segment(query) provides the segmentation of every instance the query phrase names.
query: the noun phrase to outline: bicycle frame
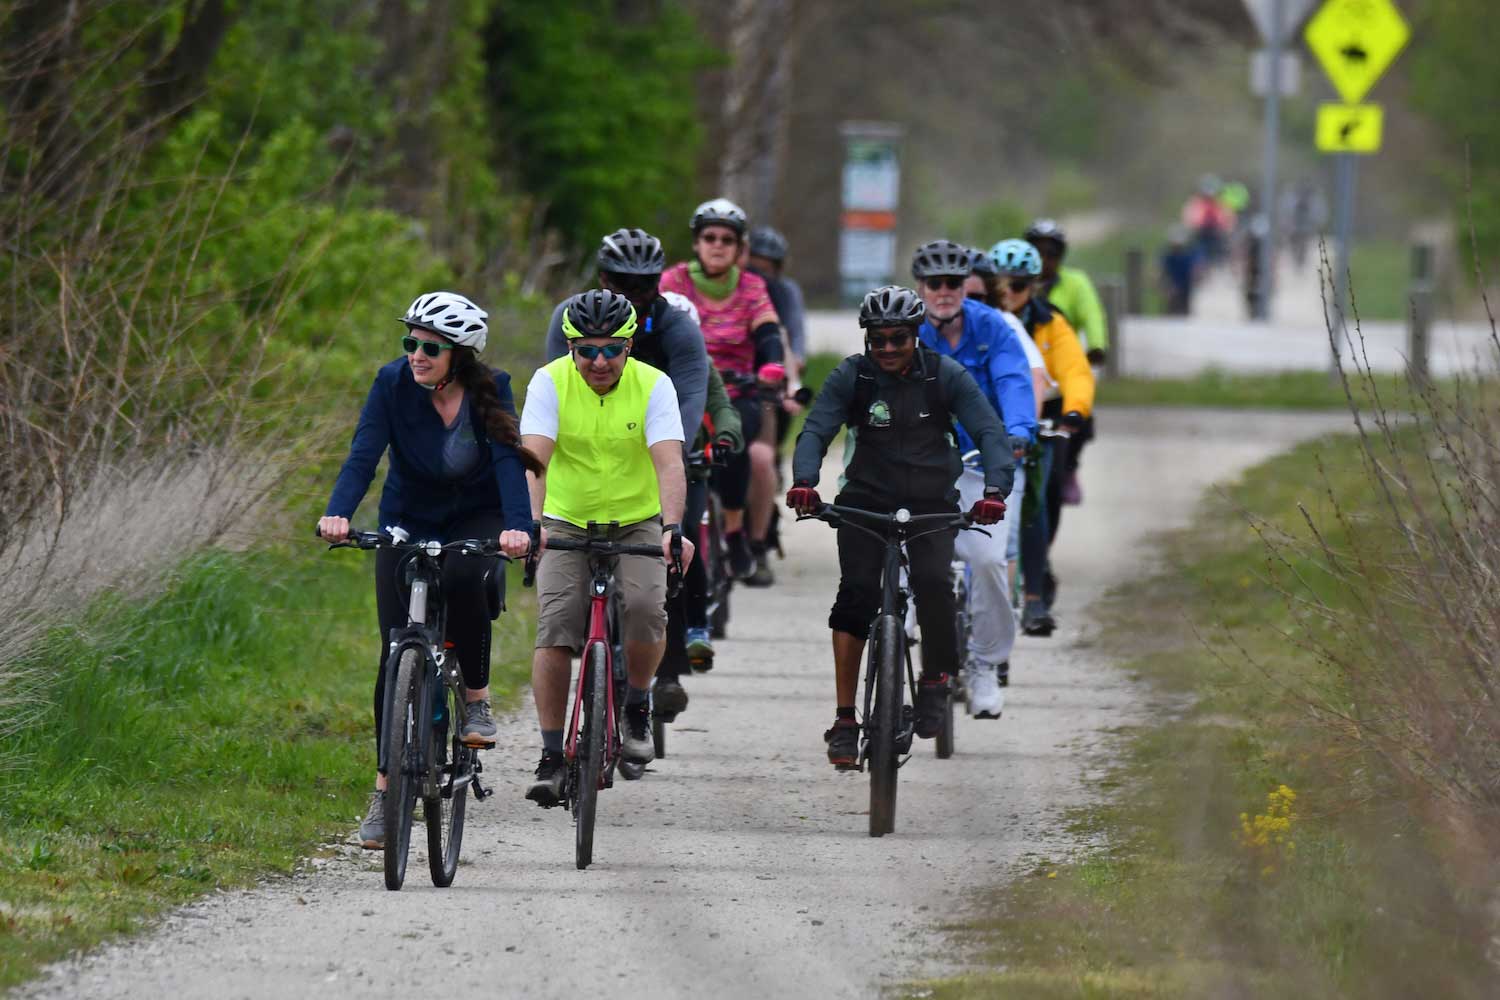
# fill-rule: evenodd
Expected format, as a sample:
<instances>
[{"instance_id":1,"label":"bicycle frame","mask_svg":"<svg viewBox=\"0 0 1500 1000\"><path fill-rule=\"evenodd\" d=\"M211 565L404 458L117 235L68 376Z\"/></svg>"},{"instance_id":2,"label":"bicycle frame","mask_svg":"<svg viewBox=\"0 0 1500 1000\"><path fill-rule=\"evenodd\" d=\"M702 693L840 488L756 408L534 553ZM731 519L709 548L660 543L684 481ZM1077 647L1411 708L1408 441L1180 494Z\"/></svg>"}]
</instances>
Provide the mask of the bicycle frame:
<instances>
[{"instance_id":1,"label":"bicycle frame","mask_svg":"<svg viewBox=\"0 0 1500 1000\"><path fill-rule=\"evenodd\" d=\"M565 755L571 765L577 759L582 710L587 690L589 654L595 645L603 645L605 663L609 682L606 686L606 709L605 722L606 736L604 766L600 771L599 788L607 787L618 756L620 742L616 724L617 712L614 677L615 655L610 626L609 607L614 588L613 576L608 564L608 556L590 555L590 566L592 575L588 630L582 653L565 746Z\"/></svg>"}]
</instances>

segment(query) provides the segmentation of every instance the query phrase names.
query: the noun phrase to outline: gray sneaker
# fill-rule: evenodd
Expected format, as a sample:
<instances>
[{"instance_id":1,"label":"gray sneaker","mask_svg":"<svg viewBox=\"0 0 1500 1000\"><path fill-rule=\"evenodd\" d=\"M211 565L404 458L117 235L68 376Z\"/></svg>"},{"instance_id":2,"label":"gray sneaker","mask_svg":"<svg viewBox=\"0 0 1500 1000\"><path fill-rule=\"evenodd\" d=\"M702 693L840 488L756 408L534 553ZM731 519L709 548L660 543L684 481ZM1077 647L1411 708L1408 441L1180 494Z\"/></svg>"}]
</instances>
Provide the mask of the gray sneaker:
<instances>
[{"instance_id":1,"label":"gray sneaker","mask_svg":"<svg viewBox=\"0 0 1500 1000\"><path fill-rule=\"evenodd\" d=\"M465 722L462 734L462 743L473 748L489 748L494 746L497 729L488 700L480 700L467 703L465 710Z\"/></svg>"},{"instance_id":2,"label":"gray sneaker","mask_svg":"<svg viewBox=\"0 0 1500 1000\"><path fill-rule=\"evenodd\" d=\"M385 838L384 824L385 790L372 791L366 815L359 828L359 838L364 848L371 850L383 850Z\"/></svg>"}]
</instances>

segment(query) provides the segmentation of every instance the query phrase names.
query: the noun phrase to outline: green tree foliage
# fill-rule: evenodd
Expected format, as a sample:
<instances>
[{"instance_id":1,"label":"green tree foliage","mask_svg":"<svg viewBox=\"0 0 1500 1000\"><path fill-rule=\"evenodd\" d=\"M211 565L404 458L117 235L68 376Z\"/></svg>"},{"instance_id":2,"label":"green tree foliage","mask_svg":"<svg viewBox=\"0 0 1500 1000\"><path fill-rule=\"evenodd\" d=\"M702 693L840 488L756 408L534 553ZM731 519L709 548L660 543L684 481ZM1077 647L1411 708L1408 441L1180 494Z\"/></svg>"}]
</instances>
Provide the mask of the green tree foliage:
<instances>
[{"instance_id":1,"label":"green tree foliage","mask_svg":"<svg viewBox=\"0 0 1500 1000\"><path fill-rule=\"evenodd\" d=\"M692 17L674 2L646 3L606 0L544 5L526 0L498 0L488 34L491 94L515 170L527 190L545 205L546 219L575 248L590 248L600 235L624 224L656 229L680 224L693 195L696 150L700 137L695 105L695 72L712 59Z\"/></svg>"},{"instance_id":2,"label":"green tree foliage","mask_svg":"<svg viewBox=\"0 0 1500 1000\"><path fill-rule=\"evenodd\" d=\"M1410 54L1414 102L1457 144L1468 149L1468 172L1463 166L1446 171L1451 186L1471 206L1480 254L1492 260L1500 250L1500 118L1494 114L1496 96L1500 94L1500 63L1494 56L1500 45L1500 23L1491 0L1430 0L1418 18Z\"/></svg>"}]
</instances>

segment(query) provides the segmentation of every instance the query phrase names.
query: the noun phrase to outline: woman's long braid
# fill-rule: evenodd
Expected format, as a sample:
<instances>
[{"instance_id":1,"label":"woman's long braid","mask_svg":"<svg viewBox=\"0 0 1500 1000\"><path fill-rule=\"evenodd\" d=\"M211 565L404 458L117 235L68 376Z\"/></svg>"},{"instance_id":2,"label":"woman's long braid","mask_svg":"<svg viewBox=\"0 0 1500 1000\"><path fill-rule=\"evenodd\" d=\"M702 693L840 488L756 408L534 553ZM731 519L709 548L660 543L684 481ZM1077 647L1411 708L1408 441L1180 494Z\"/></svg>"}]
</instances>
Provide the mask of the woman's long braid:
<instances>
[{"instance_id":1,"label":"woman's long braid","mask_svg":"<svg viewBox=\"0 0 1500 1000\"><path fill-rule=\"evenodd\" d=\"M490 439L514 447L527 471L540 474L544 468L535 455L522 446L516 417L502 406L496 389L492 370L481 362L472 348L458 347L454 350L454 377L468 394L471 405Z\"/></svg>"}]
</instances>

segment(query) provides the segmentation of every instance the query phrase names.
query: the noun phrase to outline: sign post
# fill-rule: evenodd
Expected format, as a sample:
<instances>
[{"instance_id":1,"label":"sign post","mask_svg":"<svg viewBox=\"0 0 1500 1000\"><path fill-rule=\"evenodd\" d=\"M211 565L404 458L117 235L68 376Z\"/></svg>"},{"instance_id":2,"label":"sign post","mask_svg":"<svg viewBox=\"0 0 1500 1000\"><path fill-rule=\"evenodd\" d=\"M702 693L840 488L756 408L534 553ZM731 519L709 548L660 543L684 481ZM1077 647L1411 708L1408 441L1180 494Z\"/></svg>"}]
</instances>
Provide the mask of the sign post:
<instances>
[{"instance_id":1,"label":"sign post","mask_svg":"<svg viewBox=\"0 0 1500 1000\"><path fill-rule=\"evenodd\" d=\"M1336 154L1335 244L1332 315L1326 318L1333 328L1331 342L1333 366L1338 367L1348 296L1349 258L1357 167L1356 155L1374 153L1380 148L1383 128L1383 109L1378 105L1359 104L1405 45L1410 32L1399 10L1388 0L1327 0L1308 23L1303 37L1345 104L1323 104L1319 110L1316 139L1319 150Z\"/></svg>"},{"instance_id":2,"label":"sign post","mask_svg":"<svg viewBox=\"0 0 1500 1000\"><path fill-rule=\"evenodd\" d=\"M842 211L839 251L839 266L842 297L847 304L858 303L870 289L891 283L894 276L900 184L899 144L904 131L899 125L879 122L846 122L840 127L845 143L845 158L842 181Z\"/></svg>"},{"instance_id":3,"label":"sign post","mask_svg":"<svg viewBox=\"0 0 1500 1000\"><path fill-rule=\"evenodd\" d=\"M1283 45L1292 27L1306 12L1312 0L1243 0L1248 12L1266 43L1264 52L1266 113L1265 118L1264 159L1260 205L1260 211L1267 225L1259 250L1257 285L1251 298L1252 319L1265 320L1270 316L1277 223L1276 180L1280 121L1280 98L1285 95L1288 82L1284 78L1289 68L1283 56Z\"/></svg>"}]
</instances>

